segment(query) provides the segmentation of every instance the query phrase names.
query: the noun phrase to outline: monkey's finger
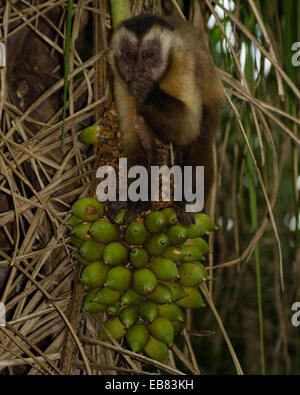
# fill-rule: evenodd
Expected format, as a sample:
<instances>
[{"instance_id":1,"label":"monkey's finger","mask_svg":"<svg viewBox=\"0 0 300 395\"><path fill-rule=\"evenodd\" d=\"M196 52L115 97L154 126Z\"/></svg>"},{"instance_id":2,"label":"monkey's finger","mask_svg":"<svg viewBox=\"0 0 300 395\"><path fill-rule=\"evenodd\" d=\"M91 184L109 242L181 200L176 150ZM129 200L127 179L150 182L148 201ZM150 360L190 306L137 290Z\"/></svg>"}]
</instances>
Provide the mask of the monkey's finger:
<instances>
[{"instance_id":1,"label":"monkey's finger","mask_svg":"<svg viewBox=\"0 0 300 395\"><path fill-rule=\"evenodd\" d=\"M189 213L185 212L184 207L184 205L180 204L179 204L176 209L177 214L178 218L180 224L184 226L190 226L190 225L195 223L195 216L193 213Z\"/></svg>"},{"instance_id":2,"label":"monkey's finger","mask_svg":"<svg viewBox=\"0 0 300 395\"><path fill-rule=\"evenodd\" d=\"M117 216L123 208L126 208L126 204L124 204L120 202L113 202L111 203L110 203L107 214L107 216L112 222L116 222L116 218Z\"/></svg>"},{"instance_id":3,"label":"monkey's finger","mask_svg":"<svg viewBox=\"0 0 300 395\"><path fill-rule=\"evenodd\" d=\"M125 213L124 220L125 223L129 220L132 215L133 214L134 214L133 210L127 209L127 212Z\"/></svg>"}]
</instances>

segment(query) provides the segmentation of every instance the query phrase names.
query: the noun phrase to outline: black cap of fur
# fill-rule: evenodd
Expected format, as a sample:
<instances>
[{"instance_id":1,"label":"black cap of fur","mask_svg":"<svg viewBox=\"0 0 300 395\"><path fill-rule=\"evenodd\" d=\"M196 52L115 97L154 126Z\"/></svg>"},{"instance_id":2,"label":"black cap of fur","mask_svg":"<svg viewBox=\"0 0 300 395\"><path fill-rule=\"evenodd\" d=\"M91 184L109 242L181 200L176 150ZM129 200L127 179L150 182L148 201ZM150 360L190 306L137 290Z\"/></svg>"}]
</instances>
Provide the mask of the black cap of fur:
<instances>
[{"instance_id":1,"label":"black cap of fur","mask_svg":"<svg viewBox=\"0 0 300 395\"><path fill-rule=\"evenodd\" d=\"M173 30L171 26L162 18L154 15L148 14L144 14L146 15L140 15L126 20L121 24L124 26L129 30L135 33L139 39L140 38L143 37L153 26L158 25L165 27L171 30Z\"/></svg>"}]
</instances>

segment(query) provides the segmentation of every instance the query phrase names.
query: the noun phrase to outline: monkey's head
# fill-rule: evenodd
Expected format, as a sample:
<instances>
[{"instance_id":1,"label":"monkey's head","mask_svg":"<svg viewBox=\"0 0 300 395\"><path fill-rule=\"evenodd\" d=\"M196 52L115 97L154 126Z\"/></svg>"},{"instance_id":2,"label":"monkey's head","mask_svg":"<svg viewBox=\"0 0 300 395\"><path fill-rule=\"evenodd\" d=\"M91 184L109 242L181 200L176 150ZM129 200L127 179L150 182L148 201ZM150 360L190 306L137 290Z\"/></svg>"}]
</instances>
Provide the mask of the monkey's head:
<instances>
[{"instance_id":1,"label":"monkey's head","mask_svg":"<svg viewBox=\"0 0 300 395\"><path fill-rule=\"evenodd\" d=\"M167 69L170 61L173 35L173 30L164 19L156 16L148 15L141 15L124 21L116 31L113 36L111 45L110 60L114 67L114 71L118 73L122 80L128 84L128 87L135 98L140 93L150 90L151 85L162 77Z\"/></svg>"}]
</instances>

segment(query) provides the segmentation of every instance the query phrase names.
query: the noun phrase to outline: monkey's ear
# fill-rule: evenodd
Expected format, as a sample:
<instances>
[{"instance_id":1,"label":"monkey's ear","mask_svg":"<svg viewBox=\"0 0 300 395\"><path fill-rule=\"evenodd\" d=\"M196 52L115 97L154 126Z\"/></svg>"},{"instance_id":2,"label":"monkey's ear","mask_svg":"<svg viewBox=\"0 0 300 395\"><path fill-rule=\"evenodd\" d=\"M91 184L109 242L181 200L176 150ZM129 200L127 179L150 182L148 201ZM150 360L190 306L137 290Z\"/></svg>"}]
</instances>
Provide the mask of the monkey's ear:
<instances>
[{"instance_id":1,"label":"monkey's ear","mask_svg":"<svg viewBox=\"0 0 300 395\"><path fill-rule=\"evenodd\" d=\"M174 5L173 5L171 0L161 0L161 4L162 10L164 15L168 15L168 16L173 14L174 12Z\"/></svg>"},{"instance_id":2,"label":"monkey's ear","mask_svg":"<svg viewBox=\"0 0 300 395\"><path fill-rule=\"evenodd\" d=\"M179 17L180 17L180 14L176 6L174 5L174 1L178 1L177 0L171 1L173 0L162 0L160 1L161 5L162 15L166 16ZM179 4L178 5L179 7Z\"/></svg>"}]
</instances>

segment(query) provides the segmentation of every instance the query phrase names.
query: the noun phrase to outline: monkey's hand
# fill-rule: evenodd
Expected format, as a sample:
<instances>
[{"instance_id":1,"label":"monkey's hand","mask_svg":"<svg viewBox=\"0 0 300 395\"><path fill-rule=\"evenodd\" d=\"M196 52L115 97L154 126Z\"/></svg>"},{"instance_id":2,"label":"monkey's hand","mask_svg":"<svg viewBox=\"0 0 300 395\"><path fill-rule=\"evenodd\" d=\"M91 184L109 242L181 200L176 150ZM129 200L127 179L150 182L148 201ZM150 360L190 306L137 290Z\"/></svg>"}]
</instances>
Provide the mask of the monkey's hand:
<instances>
[{"instance_id":1,"label":"monkey's hand","mask_svg":"<svg viewBox=\"0 0 300 395\"><path fill-rule=\"evenodd\" d=\"M129 201L127 205L127 211L124 218L126 220L130 218L132 216L136 217L137 216L143 212L144 212L151 209L151 202L137 201L139 202L133 202Z\"/></svg>"},{"instance_id":2,"label":"monkey's hand","mask_svg":"<svg viewBox=\"0 0 300 395\"><path fill-rule=\"evenodd\" d=\"M174 202L174 207L176 211L178 217L178 221L184 226L190 226L190 225L195 223L195 217L194 213L189 213L185 211L185 208L186 202L184 201L180 202Z\"/></svg>"},{"instance_id":3,"label":"monkey's hand","mask_svg":"<svg viewBox=\"0 0 300 395\"><path fill-rule=\"evenodd\" d=\"M127 208L127 202L122 202L116 201L110 203L109 206L107 214L108 218L113 222L114 222L116 216L122 209Z\"/></svg>"},{"instance_id":4,"label":"monkey's hand","mask_svg":"<svg viewBox=\"0 0 300 395\"><path fill-rule=\"evenodd\" d=\"M110 204L109 211L107 215L112 222L114 222L114 219L121 209L125 208L128 210L127 211L124 217L124 221L126 221L132 216L136 217L144 211L151 209L151 203L149 202L141 202L143 201L134 202L128 201L130 202L120 202L116 201L118 202L113 202Z\"/></svg>"},{"instance_id":5,"label":"monkey's hand","mask_svg":"<svg viewBox=\"0 0 300 395\"><path fill-rule=\"evenodd\" d=\"M134 98L138 104L140 104L144 103L146 99L154 87L155 83L152 79L148 78L147 79L143 78L141 79L137 78L132 80L128 83L128 88L130 93Z\"/></svg>"}]
</instances>

